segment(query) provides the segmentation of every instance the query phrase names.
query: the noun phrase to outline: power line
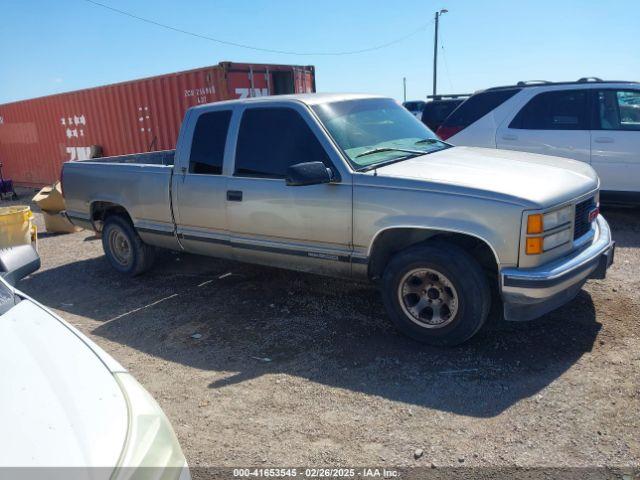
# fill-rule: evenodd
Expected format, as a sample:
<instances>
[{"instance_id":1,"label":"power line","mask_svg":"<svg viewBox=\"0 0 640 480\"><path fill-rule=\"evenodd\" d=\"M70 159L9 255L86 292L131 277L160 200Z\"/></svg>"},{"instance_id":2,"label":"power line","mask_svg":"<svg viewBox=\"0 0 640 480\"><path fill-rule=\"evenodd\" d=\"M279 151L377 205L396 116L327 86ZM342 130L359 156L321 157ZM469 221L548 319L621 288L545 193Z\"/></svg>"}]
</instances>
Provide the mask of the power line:
<instances>
[{"instance_id":1,"label":"power line","mask_svg":"<svg viewBox=\"0 0 640 480\"><path fill-rule=\"evenodd\" d=\"M355 50L328 52L308 52L281 50L261 47L229 41L193 32L165 24L127 12L93 0L83 0L88 3L140 21L146 23L179 33L206 40L225 45L237 47L257 51L281 54L304 56L334 56L353 55L377 50L385 48L401 42L409 38L426 29L434 21L432 20L407 34L394 40L381 44L366 48Z\"/></svg>"},{"instance_id":2,"label":"power line","mask_svg":"<svg viewBox=\"0 0 640 480\"><path fill-rule=\"evenodd\" d=\"M453 85L451 79L446 53L444 47L442 45L441 49L444 62L445 66L445 70L447 75L447 78L452 92L454 90Z\"/></svg>"}]
</instances>

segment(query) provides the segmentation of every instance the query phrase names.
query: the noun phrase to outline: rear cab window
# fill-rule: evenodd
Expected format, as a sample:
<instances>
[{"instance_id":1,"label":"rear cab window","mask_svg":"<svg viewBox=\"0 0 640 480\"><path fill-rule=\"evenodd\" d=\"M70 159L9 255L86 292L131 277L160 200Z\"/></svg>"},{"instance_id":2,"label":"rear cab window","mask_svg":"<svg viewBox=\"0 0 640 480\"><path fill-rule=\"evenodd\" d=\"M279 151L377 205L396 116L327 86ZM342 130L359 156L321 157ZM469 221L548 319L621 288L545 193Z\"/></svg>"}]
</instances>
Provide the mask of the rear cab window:
<instances>
[{"instance_id":1,"label":"rear cab window","mask_svg":"<svg viewBox=\"0 0 640 480\"><path fill-rule=\"evenodd\" d=\"M232 113L229 109L224 111L216 111L204 113L199 116L195 128L189 161L189 172L198 174L221 175L222 169L225 147L229 125Z\"/></svg>"},{"instance_id":2,"label":"rear cab window","mask_svg":"<svg viewBox=\"0 0 640 480\"><path fill-rule=\"evenodd\" d=\"M561 90L544 92L536 95L520 110L509 125L511 129L546 130L589 130L588 109L588 99L589 91L584 89L576 90Z\"/></svg>"},{"instance_id":3,"label":"rear cab window","mask_svg":"<svg viewBox=\"0 0 640 480\"><path fill-rule=\"evenodd\" d=\"M234 176L270 178L285 178L288 167L302 162L321 162L331 169L331 163L323 147L300 114L291 108L281 107L272 108L252 108L245 110L242 117L236 150L235 171Z\"/></svg>"}]
</instances>

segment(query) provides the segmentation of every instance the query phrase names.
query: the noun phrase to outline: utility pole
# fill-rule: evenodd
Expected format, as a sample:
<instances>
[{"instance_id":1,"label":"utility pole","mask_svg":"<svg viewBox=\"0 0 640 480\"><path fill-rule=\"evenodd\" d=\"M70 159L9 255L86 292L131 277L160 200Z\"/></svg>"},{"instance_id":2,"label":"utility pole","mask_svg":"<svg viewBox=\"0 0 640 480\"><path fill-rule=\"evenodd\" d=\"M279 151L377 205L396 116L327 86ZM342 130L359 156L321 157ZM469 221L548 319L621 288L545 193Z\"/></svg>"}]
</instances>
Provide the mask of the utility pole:
<instances>
[{"instance_id":1,"label":"utility pole","mask_svg":"<svg viewBox=\"0 0 640 480\"><path fill-rule=\"evenodd\" d=\"M403 96L404 100L402 101L406 102L407 101L407 97L406 92L407 92L406 87L406 77L403 77Z\"/></svg>"},{"instance_id":2,"label":"utility pole","mask_svg":"<svg viewBox=\"0 0 640 480\"><path fill-rule=\"evenodd\" d=\"M439 17L449 11L446 9L442 9L439 11L435 12L435 33L434 44L433 67L433 96L437 95L437 62L438 40Z\"/></svg>"}]
</instances>

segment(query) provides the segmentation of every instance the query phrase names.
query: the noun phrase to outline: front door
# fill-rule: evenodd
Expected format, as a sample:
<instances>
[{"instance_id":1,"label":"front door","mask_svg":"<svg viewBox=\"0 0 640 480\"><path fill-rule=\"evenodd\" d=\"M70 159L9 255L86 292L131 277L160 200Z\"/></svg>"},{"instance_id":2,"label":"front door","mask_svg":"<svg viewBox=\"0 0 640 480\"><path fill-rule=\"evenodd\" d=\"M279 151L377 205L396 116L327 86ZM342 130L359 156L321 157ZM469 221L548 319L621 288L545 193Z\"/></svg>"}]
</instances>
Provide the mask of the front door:
<instances>
[{"instance_id":1,"label":"front door","mask_svg":"<svg viewBox=\"0 0 640 480\"><path fill-rule=\"evenodd\" d=\"M304 113L292 107L254 107L245 109L240 123L235 154L234 172L227 185L227 220L234 257L241 260L335 275L349 275L352 235L352 192L351 179L339 178L339 174L313 129L317 128ZM330 184L302 186L286 186L285 173L289 165L320 160L333 171L336 181Z\"/></svg>"},{"instance_id":2,"label":"front door","mask_svg":"<svg viewBox=\"0 0 640 480\"><path fill-rule=\"evenodd\" d=\"M639 199L640 187L640 90L622 90L609 89L596 92L593 104L594 108L593 130L591 132L591 164L601 178L601 190L612 192L621 192L619 199L624 201L625 192Z\"/></svg>"}]
</instances>

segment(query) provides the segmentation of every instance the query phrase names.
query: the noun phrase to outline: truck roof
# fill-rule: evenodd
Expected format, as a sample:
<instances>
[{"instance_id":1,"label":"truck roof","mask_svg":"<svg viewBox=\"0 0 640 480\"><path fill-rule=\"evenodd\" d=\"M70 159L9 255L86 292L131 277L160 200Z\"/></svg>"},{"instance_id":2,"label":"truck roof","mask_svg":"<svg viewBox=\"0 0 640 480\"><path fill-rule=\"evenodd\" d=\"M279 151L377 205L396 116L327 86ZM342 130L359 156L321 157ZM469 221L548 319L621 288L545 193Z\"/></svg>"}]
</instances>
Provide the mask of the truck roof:
<instances>
[{"instance_id":1,"label":"truck roof","mask_svg":"<svg viewBox=\"0 0 640 480\"><path fill-rule=\"evenodd\" d=\"M384 98L383 96L368 94L346 93L305 93L301 94L292 94L282 95L262 96L240 99L214 102L192 107L195 110L208 107L213 105L216 106L242 104L295 102L313 105L342 101L373 98Z\"/></svg>"}]
</instances>

